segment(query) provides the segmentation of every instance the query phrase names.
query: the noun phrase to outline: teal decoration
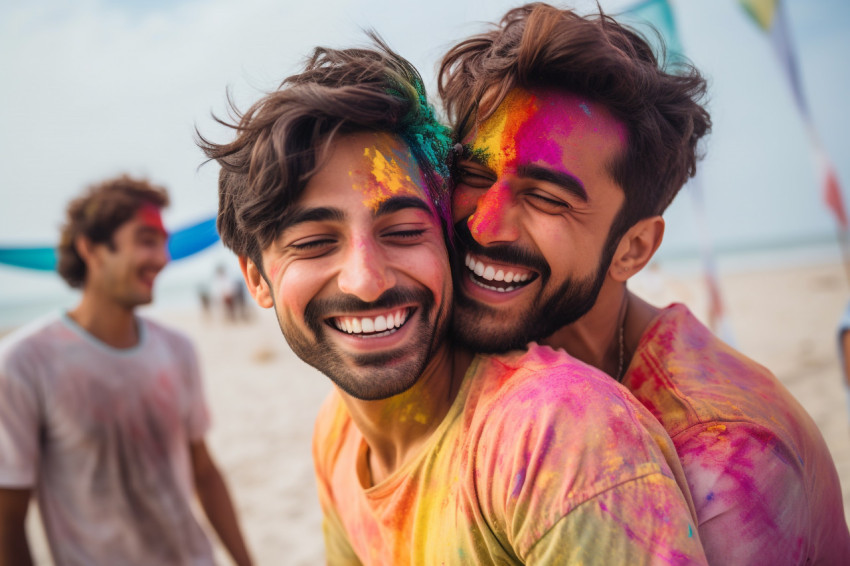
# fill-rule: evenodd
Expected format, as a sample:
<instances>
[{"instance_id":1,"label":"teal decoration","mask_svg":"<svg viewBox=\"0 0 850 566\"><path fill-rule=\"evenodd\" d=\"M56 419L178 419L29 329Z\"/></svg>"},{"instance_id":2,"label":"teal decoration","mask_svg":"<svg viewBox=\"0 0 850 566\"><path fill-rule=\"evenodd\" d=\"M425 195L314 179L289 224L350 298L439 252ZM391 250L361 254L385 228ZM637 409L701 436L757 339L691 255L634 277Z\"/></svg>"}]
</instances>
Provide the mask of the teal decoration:
<instances>
[{"instance_id":1,"label":"teal decoration","mask_svg":"<svg viewBox=\"0 0 850 566\"><path fill-rule=\"evenodd\" d=\"M655 28L662 36L666 45L668 60L674 60L683 56L684 51L678 35L673 9L668 0L644 0L625 10L618 19L639 29L649 24ZM656 53L659 54L659 47L654 40L655 38L652 33L643 33L652 45Z\"/></svg>"},{"instance_id":2,"label":"teal decoration","mask_svg":"<svg viewBox=\"0 0 850 566\"><path fill-rule=\"evenodd\" d=\"M172 260L180 260L195 254L215 244L219 239L216 229L216 218L212 217L174 232L169 236L168 249ZM55 271L57 259L55 248L51 247L0 247L0 264L41 271Z\"/></svg>"}]
</instances>

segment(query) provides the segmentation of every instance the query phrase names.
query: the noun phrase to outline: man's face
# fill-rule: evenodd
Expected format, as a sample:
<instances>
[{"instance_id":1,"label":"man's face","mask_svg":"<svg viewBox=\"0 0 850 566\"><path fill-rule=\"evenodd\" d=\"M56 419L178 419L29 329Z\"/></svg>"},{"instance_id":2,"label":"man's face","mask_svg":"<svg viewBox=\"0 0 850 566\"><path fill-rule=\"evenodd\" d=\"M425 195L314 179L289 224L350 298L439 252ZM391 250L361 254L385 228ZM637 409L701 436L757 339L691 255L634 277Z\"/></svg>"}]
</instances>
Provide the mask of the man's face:
<instances>
[{"instance_id":1,"label":"man's face","mask_svg":"<svg viewBox=\"0 0 850 566\"><path fill-rule=\"evenodd\" d=\"M572 94L514 89L493 115L464 139L464 150L457 167L452 209L460 252L455 269L457 291L454 318L458 338L477 351L495 351L523 347L528 341L542 339L561 327L577 320L594 305L612 257L602 257L609 229L624 200L624 194L609 172L610 163L625 149L625 128L603 107Z\"/></svg>"},{"instance_id":2,"label":"man's face","mask_svg":"<svg viewBox=\"0 0 850 566\"><path fill-rule=\"evenodd\" d=\"M262 307L273 302L282 331L291 348L300 358L329 376L342 390L356 398L368 400L383 399L402 393L415 383L447 331L452 294L449 259L439 219L424 190L425 181L407 146L394 136L375 132L344 136L336 141L324 166L311 178L299 200L289 209L278 238L261 253L265 276L252 291ZM251 263L248 259L246 270L250 285Z\"/></svg>"},{"instance_id":3,"label":"man's face","mask_svg":"<svg viewBox=\"0 0 850 566\"><path fill-rule=\"evenodd\" d=\"M159 208L151 204L142 206L131 219L124 223L114 232L111 242L94 244L92 261L88 263L86 287L95 289L97 293L104 295L123 307L130 309L152 302L154 281L169 259L167 248L168 235L163 226Z\"/></svg>"}]
</instances>

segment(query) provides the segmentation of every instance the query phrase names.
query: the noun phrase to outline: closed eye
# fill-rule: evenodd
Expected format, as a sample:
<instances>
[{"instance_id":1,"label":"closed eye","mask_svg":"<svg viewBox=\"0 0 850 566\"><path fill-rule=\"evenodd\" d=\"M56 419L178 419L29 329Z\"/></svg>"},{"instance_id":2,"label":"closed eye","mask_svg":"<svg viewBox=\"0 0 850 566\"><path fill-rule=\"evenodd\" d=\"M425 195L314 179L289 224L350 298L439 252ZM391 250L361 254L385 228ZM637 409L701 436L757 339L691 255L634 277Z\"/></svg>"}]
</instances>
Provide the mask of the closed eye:
<instances>
[{"instance_id":1,"label":"closed eye","mask_svg":"<svg viewBox=\"0 0 850 566\"><path fill-rule=\"evenodd\" d=\"M383 236L392 240L399 240L405 243L407 243L418 240L422 235L426 233L427 229L406 229L402 230L393 230L386 232Z\"/></svg>"},{"instance_id":2,"label":"closed eye","mask_svg":"<svg viewBox=\"0 0 850 566\"><path fill-rule=\"evenodd\" d=\"M298 252L314 251L317 250L334 245L337 240L330 238L317 238L319 239L305 240L301 240L288 244L290 248Z\"/></svg>"},{"instance_id":3,"label":"closed eye","mask_svg":"<svg viewBox=\"0 0 850 566\"><path fill-rule=\"evenodd\" d=\"M572 208L572 206L564 201L552 198L544 194L531 192L528 195L531 205L545 213L552 214L559 214Z\"/></svg>"},{"instance_id":4,"label":"closed eye","mask_svg":"<svg viewBox=\"0 0 850 566\"><path fill-rule=\"evenodd\" d=\"M475 169L471 169L467 167L458 166L455 172L455 180L457 184L463 184L475 188L487 188L493 185L495 178L493 175L487 174L482 171Z\"/></svg>"}]
</instances>

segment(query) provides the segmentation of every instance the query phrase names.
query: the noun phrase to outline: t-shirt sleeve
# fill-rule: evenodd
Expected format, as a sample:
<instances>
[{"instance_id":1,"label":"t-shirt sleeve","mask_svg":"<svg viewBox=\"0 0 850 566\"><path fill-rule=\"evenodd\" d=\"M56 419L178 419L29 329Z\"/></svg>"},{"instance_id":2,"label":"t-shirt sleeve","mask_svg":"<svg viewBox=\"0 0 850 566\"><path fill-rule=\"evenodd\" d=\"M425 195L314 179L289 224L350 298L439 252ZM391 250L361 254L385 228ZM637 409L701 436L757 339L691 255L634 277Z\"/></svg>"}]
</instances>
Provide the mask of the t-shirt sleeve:
<instances>
[{"instance_id":1,"label":"t-shirt sleeve","mask_svg":"<svg viewBox=\"0 0 850 566\"><path fill-rule=\"evenodd\" d=\"M676 438L680 456L687 473L691 491L700 521L700 532L709 561L718 564L787 563L794 556L800 556L810 521L802 465L788 448L770 431L751 423L709 424L690 429Z\"/></svg>"},{"instance_id":2,"label":"t-shirt sleeve","mask_svg":"<svg viewBox=\"0 0 850 566\"><path fill-rule=\"evenodd\" d=\"M583 503L558 521L537 540L525 557L525 563L529 565L574 564L606 566L612 564L651 565L706 564L697 533L691 525L685 507L679 503L675 481L661 474L652 474L616 486Z\"/></svg>"},{"instance_id":3,"label":"t-shirt sleeve","mask_svg":"<svg viewBox=\"0 0 850 566\"><path fill-rule=\"evenodd\" d=\"M0 487L21 488L32 487L35 483L39 452L39 441L42 422L39 397L31 376L26 377L19 361L1 360L0 365Z\"/></svg>"},{"instance_id":4,"label":"t-shirt sleeve","mask_svg":"<svg viewBox=\"0 0 850 566\"><path fill-rule=\"evenodd\" d=\"M319 502L323 515L322 527L326 554L326 564L331 565L354 566L362 564L349 541L348 535L335 509L329 475L333 469L337 445L330 439L339 436L339 399L332 393L323 403L315 424L312 442L312 448Z\"/></svg>"},{"instance_id":5,"label":"t-shirt sleeve","mask_svg":"<svg viewBox=\"0 0 850 566\"><path fill-rule=\"evenodd\" d=\"M542 373L500 397L478 439L475 467L478 474L478 498L496 536L524 563L629 564L700 564L706 561L689 503L680 489L658 443L670 443L669 437L652 434L647 426L661 426L618 385L607 377L577 373L577 379L550 378ZM566 368L571 373L586 371L579 368Z\"/></svg>"},{"instance_id":6,"label":"t-shirt sleeve","mask_svg":"<svg viewBox=\"0 0 850 566\"><path fill-rule=\"evenodd\" d=\"M351 546L344 528L335 513L331 510L323 507L323 521L322 526L325 545L326 557L326 564L336 566L358 566L362 564Z\"/></svg>"},{"instance_id":7,"label":"t-shirt sleeve","mask_svg":"<svg viewBox=\"0 0 850 566\"><path fill-rule=\"evenodd\" d=\"M199 364L195 349L188 339L181 336L181 345L185 371L185 382L187 386L187 405L185 417L185 425L189 441L197 441L203 439L210 427L210 417L203 386Z\"/></svg>"}]
</instances>

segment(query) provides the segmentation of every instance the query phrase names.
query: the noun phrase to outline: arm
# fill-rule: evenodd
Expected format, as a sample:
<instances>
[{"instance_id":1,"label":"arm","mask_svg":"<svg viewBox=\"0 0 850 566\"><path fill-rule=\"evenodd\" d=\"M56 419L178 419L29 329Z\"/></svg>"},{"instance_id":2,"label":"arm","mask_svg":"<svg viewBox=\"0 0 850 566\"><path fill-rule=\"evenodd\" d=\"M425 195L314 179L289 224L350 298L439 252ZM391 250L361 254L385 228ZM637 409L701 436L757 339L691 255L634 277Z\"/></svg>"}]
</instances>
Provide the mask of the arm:
<instances>
[{"instance_id":1,"label":"arm","mask_svg":"<svg viewBox=\"0 0 850 566\"><path fill-rule=\"evenodd\" d=\"M678 450L686 473L697 512L700 536L711 563L724 564L779 563L798 564L805 562L805 553L811 538L812 521L823 521L810 515L802 464L798 456L771 432L751 423L743 422L692 428L677 439ZM825 485L831 480L825 472L820 480ZM835 496L840 499L840 489L835 489Z\"/></svg>"},{"instance_id":2,"label":"arm","mask_svg":"<svg viewBox=\"0 0 850 566\"><path fill-rule=\"evenodd\" d=\"M642 565L690 565L707 563L695 526L674 480L661 473L651 473L645 476L621 483L578 505L537 538L523 559L529 565L582 564L587 566L617 564Z\"/></svg>"},{"instance_id":3,"label":"arm","mask_svg":"<svg viewBox=\"0 0 850 566\"><path fill-rule=\"evenodd\" d=\"M16 489L0 488L0 566L32 566L32 560L25 530L25 522L31 494L31 489Z\"/></svg>"},{"instance_id":4,"label":"arm","mask_svg":"<svg viewBox=\"0 0 850 566\"><path fill-rule=\"evenodd\" d=\"M237 565L242 566L250 566L252 562L243 539L229 493L223 478L211 457L203 440L190 443L191 460L196 492L206 515L219 537Z\"/></svg>"}]
</instances>

